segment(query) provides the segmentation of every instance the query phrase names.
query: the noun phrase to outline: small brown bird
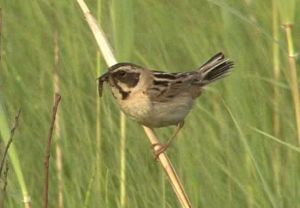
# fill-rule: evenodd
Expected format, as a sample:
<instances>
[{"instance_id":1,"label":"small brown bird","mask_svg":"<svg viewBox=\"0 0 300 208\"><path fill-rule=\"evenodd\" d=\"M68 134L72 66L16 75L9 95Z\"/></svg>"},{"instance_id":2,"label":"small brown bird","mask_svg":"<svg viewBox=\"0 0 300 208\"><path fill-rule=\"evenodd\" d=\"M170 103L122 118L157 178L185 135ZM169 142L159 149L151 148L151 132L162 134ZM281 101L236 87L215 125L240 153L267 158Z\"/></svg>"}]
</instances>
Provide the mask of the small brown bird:
<instances>
[{"instance_id":1,"label":"small brown bird","mask_svg":"<svg viewBox=\"0 0 300 208\"><path fill-rule=\"evenodd\" d=\"M122 111L127 115L143 125L152 128L158 128L173 125L177 125L176 131L166 144L160 144L159 150L155 152L157 158L160 153L166 150L183 125L185 118L192 108L196 98L200 96L205 86L213 82L222 78L228 74L233 66L233 62L226 59L223 53L218 53L197 69L192 71L186 72L171 73L147 69L131 63L119 63L111 66L105 74L98 78L99 84L98 88L100 97L102 94L103 83L108 82L111 88L113 95L119 104Z\"/></svg>"}]
</instances>

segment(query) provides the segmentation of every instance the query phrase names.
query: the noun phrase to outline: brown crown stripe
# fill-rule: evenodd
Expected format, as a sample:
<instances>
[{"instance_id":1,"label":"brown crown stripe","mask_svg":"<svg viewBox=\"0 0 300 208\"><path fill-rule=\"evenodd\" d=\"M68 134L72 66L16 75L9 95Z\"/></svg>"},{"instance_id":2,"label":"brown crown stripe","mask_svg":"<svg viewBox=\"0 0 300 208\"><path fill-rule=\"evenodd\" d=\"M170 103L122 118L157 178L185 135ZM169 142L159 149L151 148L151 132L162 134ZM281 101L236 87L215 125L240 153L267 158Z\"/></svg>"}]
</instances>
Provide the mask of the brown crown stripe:
<instances>
[{"instance_id":1,"label":"brown crown stripe","mask_svg":"<svg viewBox=\"0 0 300 208\"><path fill-rule=\"evenodd\" d=\"M144 68L140 66L132 63L126 62L120 62L122 63L118 63L108 68L108 71L113 71L121 67L128 66L136 68L140 68L142 69Z\"/></svg>"}]
</instances>

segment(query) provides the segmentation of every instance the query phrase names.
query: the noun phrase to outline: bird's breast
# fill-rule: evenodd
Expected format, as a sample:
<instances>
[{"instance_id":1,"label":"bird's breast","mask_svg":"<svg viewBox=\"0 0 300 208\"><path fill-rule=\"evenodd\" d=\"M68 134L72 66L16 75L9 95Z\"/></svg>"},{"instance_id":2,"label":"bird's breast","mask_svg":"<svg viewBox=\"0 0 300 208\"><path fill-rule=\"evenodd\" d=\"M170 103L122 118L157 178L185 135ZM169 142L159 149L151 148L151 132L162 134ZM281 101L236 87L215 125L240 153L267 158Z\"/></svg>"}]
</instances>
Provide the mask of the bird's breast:
<instances>
[{"instance_id":1,"label":"bird's breast","mask_svg":"<svg viewBox=\"0 0 300 208\"><path fill-rule=\"evenodd\" d=\"M145 94L141 93L130 93L130 94L127 99L121 100L123 99L120 99L118 100L119 104L121 107L122 111L126 114L139 122L140 122L146 118L147 117L148 117L151 111L151 103L149 99Z\"/></svg>"}]
</instances>

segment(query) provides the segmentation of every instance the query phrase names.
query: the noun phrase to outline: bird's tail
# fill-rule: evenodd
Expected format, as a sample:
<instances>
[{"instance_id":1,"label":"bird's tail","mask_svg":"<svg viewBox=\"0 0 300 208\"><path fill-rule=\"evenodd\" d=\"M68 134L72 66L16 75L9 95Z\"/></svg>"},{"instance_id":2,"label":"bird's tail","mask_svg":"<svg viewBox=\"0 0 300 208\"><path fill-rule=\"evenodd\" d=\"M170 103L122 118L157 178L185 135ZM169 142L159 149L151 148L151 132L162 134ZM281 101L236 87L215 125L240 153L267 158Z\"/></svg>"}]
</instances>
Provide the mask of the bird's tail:
<instances>
[{"instance_id":1,"label":"bird's tail","mask_svg":"<svg viewBox=\"0 0 300 208\"><path fill-rule=\"evenodd\" d=\"M198 69L201 74L202 80L201 78L201 83L202 85L206 85L210 83L220 79L224 77L229 74L234 65L234 63L228 59L226 59L223 53L220 52L218 53L210 59Z\"/></svg>"}]
</instances>

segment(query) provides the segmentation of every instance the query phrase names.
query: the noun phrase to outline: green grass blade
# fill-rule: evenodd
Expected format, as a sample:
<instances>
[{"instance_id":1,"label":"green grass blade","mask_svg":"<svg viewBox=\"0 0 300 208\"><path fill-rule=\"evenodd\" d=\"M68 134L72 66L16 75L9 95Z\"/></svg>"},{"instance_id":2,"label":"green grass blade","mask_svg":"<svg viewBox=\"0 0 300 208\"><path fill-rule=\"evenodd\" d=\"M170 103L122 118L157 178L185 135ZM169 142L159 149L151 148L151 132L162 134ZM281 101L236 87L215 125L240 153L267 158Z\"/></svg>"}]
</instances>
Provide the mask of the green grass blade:
<instances>
[{"instance_id":1,"label":"green grass blade","mask_svg":"<svg viewBox=\"0 0 300 208\"><path fill-rule=\"evenodd\" d=\"M253 127L250 128L252 129L256 132L266 137L267 138L268 138L286 147L291 150L296 151L294 152L300 153L300 148L298 147L283 141L284 140L275 137L263 131Z\"/></svg>"},{"instance_id":2,"label":"green grass blade","mask_svg":"<svg viewBox=\"0 0 300 208\"><path fill-rule=\"evenodd\" d=\"M246 136L245 136L241 127L236 119L236 118L228 107L226 107L227 110L238 132L241 140L242 140L244 147L246 150L247 154L250 158L251 159L251 163L253 164L258 175L260 179L263 186L265 192L268 197L269 200L272 205L272 207L277 207L276 202L273 196L272 192L263 175L252 152L251 148L248 143Z\"/></svg>"}]
</instances>

